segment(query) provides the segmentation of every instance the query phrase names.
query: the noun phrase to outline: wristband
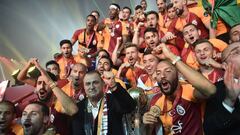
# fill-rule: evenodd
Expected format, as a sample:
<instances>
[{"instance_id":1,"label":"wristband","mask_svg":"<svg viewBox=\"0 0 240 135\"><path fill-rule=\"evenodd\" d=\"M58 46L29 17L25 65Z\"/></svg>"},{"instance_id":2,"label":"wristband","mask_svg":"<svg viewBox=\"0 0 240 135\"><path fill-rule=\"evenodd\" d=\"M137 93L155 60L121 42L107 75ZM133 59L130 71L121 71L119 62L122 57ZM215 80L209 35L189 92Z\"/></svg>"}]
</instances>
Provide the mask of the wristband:
<instances>
[{"instance_id":1,"label":"wristband","mask_svg":"<svg viewBox=\"0 0 240 135\"><path fill-rule=\"evenodd\" d=\"M180 58L182 57L178 56L172 61L173 66L174 65L179 61L182 59Z\"/></svg>"},{"instance_id":2,"label":"wristband","mask_svg":"<svg viewBox=\"0 0 240 135\"><path fill-rule=\"evenodd\" d=\"M57 84L54 82L53 82L49 85L50 89L55 89L53 88L57 87Z\"/></svg>"}]
</instances>

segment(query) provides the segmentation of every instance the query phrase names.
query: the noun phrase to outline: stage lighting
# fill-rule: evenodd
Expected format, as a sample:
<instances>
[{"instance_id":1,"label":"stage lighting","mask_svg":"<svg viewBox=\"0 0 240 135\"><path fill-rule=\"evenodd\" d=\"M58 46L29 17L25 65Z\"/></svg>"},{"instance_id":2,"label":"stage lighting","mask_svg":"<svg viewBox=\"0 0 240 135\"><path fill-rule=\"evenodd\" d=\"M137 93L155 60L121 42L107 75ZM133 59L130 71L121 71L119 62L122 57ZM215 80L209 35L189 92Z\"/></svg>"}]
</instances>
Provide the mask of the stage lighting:
<instances>
[{"instance_id":1,"label":"stage lighting","mask_svg":"<svg viewBox=\"0 0 240 135\"><path fill-rule=\"evenodd\" d=\"M17 78L18 75L20 71L20 69L16 69L18 70L14 70L11 75L14 79Z\"/></svg>"},{"instance_id":2,"label":"stage lighting","mask_svg":"<svg viewBox=\"0 0 240 135\"><path fill-rule=\"evenodd\" d=\"M20 72L20 69L18 69L14 71L13 72L11 75L13 78L15 82L12 86L12 87L22 85L24 85L24 83L18 80L17 77Z\"/></svg>"},{"instance_id":3,"label":"stage lighting","mask_svg":"<svg viewBox=\"0 0 240 135\"><path fill-rule=\"evenodd\" d=\"M34 66L34 67L29 68L28 73L28 75L32 78L37 79L41 74L39 70Z\"/></svg>"}]
</instances>

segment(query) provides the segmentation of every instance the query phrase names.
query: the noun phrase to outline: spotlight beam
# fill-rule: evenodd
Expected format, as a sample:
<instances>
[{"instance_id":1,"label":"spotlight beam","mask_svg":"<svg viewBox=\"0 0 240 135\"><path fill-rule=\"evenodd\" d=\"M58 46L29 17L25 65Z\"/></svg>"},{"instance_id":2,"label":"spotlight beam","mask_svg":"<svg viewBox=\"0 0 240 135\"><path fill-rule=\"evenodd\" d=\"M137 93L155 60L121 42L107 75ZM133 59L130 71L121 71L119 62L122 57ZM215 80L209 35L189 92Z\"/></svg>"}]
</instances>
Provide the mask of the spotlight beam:
<instances>
[{"instance_id":1,"label":"spotlight beam","mask_svg":"<svg viewBox=\"0 0 240 135\"><path fill-rule=\"evenodd\" d=\"M0 63L0 69L2 74L3 80L6 80L6 77L4 72L3 69L1 62Z\"/></svg>"}]
</instances>

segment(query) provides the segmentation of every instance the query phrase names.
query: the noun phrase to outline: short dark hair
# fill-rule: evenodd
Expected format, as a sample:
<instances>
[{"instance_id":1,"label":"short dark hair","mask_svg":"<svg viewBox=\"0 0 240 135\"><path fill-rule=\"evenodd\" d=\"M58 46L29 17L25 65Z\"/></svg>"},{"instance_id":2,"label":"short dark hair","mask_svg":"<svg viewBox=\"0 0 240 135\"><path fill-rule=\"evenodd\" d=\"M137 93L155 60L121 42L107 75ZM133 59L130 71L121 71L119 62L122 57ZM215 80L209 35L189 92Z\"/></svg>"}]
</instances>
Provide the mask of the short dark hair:
<instances>
[{"instance_id":1,"label":"short dark hair","mask_svg":"<svg viewBox=\"0 0 240 135\"><path fill-rule=\"evenodd\" d=\"M144 35L148 32L157 33L158 35L158 30L155 28L151 28L150 27L146 28L146 30L144 31Z\"/></svg>"},{"instance_id":2,"label":"short dark hair","mask_svg":"<svg viewBox=\"0 0 240 135\"><path fill-rule=\"evenodd\" d=\"M16 108L13 102L6 100L2 100L1 102L0 100L0 105L3 104L4 104L11 107L14 114L16 113Z\"/></svg>"},{"instance_id":3,"label":"short dark hair","mask_svg":"<svg viewBox=\"0 0 240 135\"><path fill-rule=\"evenodd\" d=\"M60 46L61 48L63 44L69 44L72 48L72 44L70 40L66 39L62 40L61 40L59 44L60 44Z\"/></svg>"},{"instance_id":4,"label":"short dark hair","mask_svg":"<svg viewBox=\"0 0 240 135\"><path fill-rule=\"evenodd\" d=\"M197 45L204 43L209 43L213 48L214 46L213 45L209 40L205 39L200 39L196 40L193 44L194 49Z\"/></svg>"},{"instance_id":5,"label":"short dark hair","mask_svg":"<svg viewBox=\"0 0 240 135\"><path fill-rule=\"evenodd\" d=\"M146 15L147 16L153 14L156 16L157 20L159 20L159 16L157 12L152 10L150 11L148 11Z\"/></svg>"},{"instance_id":6,"label":"short dark hair","mask_svg":"<svg viewBox=\"0 0 240 135\"><path fill-rule=\"evenodd\" d=\"M48 71L46 71L48 75L52 80L56 82L58 80L56 76L52 73Z\"/></svg>"},{"instance_id":7,"label":"short dark hair","mask_svg":"<svg viewBox=\"0 0 240 135\"><path fill-rule=\"evenodd\" d=\"M160 60L156 55L152 54L153 49L152 51L152 49L148 49L143 53L143 57L147 55L153 55L156 59L157 57L158 63Z\"/></svg>"},{"instance_id":8,"label":"short dark hair","mask_svg":"<svg viewBox=\"0 0 240 135\"><path fill-rule=\"evenodd\" d=\"M146 49L148 50L144 51L143 56L151 54L153 55L152 52L152 50Z\"/></svg>"},{"instance_id":9,"label":"short dark hair","mask_svg":"<svg viewBox=\"0 0 240 135\"><path fill-rule=\"evenodd\" d=\"M128 7L126 6L122 8L124 9L128 9L130 12L130 14L132 14L132 10Z\"/></svg>"},{"instance_id":10,"label":"short dark hair","mask_svg":"<svg viewBox=\"0 0 240 135\"><path fill-rule=\"evenodd\" d=\"M167 11L168 10L171 8L173 8L173 3L168 3L166 7Z\"/></svg>"},{"instance_id":11,"label":"short dark hair","mask_svg":"<svg viewBox=\"0 0 240 135\"><path fill-rule=\"evenodd\" d=\"M105 52L108 56L106 57L110 57L110 55L107 50L103 49L101 49L97 52L97 56L98 56L100 52Z\"/></svg>"},{"instance_id":12,"label":"short dark hair","mask_svg":"<svg viewBox=\"0 0 240 135\"><path fill-rule=\"evenodd\" d=\"M187 23L183 28L184 29L189 26L193 26L198 30L199 30L197 26L195 24L191 23Z\"/></svg>"},{"instance_id":13,"label":"short dark hair","mask_svg":"<svg viewBox=\"0 0 240 135\"><path fill-rule=\"evenodd\" d=\"M35 102L31 102L27 105L29 105L33 104L41 106L41 111L43 112L44 116L49 116L50 112L49 111L49 107L45 104L39 101L33 101Z\"/></svg>"},{"instance_id":14,"label":"short dark hair","mask_svg":"<svg viewBox=\"0 0 240 135\"><path fill-rule=\"evenodd\" d=\"M163 0L164 3L168 2L166 1L168 0ZM157 3L157 0L156 1Z\"/></svg>"},{"instance_id":15,"label":"short dark hair","mask_svg":"<svg viewBox=\"0 0 240 135\"><path fill-rule=\"evenodd\" d=\"M89 17L95 18L94 19L96 23L96 17L94 15L90 14L85 18L87 19Z\"/></svg>"},{"instance_id":16,"label":"short dark hair","mask_svg":"<svg viewBox=\"0 0 240 135\"><path fill-rule=\"evenodd\" d=\"M50 65L56 65L60 71L60 67L58 63L54 60L48 60L50 61L46 62L45 67L46 68Z\"/></svg>"},{"instance_id":17,"label":"short dark hair","mask_svg":"<svg viewBox=\"0 0 240 135\"><path fill-rule=\"evenodd\" d=\"M135 8L135 10L142 9L143 9L141 5L137 5Z\"/></svg>"},{"instance_id":18,"label":"short dark hair","mask_svg":"<svg viewBox=\"0 0 240 135\"><path fill-rule=\"evenodd\" d=\"M93 10L92 12L91 10L91 15L93 13L97 13L100 18L100 14L97 10Z\"/></svg>"},{"instance_id":19,"label":"short dark hair","mask_svg":"<svg viewBox=\"0 0 240 135\"><path fill-rule=\"evenodd\" d=\"M127 48L134 47L138 50L138 46L137 45L130 42L128 42L124 44L125 48L126 51Z\"/></svg>"},{"instance_id":20,"label":"short dark hair","mask_svg":"<svg viewBox=\"0 0 240 135\"><path fill-rule=\"evenodd\" d=\"M100 58L99 61L102 59L107 59L109 61L111 69L113 67L113 63L110 57L104 56Z\"/></svg>"}]
</instances>

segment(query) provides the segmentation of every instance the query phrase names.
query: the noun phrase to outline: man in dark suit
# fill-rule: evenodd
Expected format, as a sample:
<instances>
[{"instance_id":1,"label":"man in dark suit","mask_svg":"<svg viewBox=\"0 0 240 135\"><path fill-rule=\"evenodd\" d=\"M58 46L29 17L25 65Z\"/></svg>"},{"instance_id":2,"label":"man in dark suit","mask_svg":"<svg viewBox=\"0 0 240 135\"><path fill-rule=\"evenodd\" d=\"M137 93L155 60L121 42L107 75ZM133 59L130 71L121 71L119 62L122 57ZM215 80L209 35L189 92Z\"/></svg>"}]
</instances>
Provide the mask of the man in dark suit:
<instances>
[{"instance_id":1,"label":"man in dark suit","mask_svg":"<svg viewBox=\"0 0 240 135\"><path fill-rule=\"evenodd\" d=\"M123 114L128 113L135 109L136 105L134 101L130 96L125 89L122 88L120 84L116 83L111 83L113 84L107 86L108 92L104 95L104 82L100 74L96 71L92 71L85 74L83 82L84 82L84 87L87 97L87 98L78 103L79 112L73 117L73 135L97 135L101 134L108 135L124 135L123 131L122 116Z\"/></svg>"},{"instance_id":2,"label":"man in dark suit","mask_svg":"<svg viewBox=\"0 0 240 135\"><path fill-rule=\"evenodd\" d=\"M223 51L222 56L223 65L224 65L226 70L224 76L224 81L219 82L216 84L217 90L216 94L211 98L207 101L204 123L204 125L205 135L226 135L224 134L233 135L239 135L240 133L240 101L239 103L240 95L240 42L236 42L236 43L231 44Z\"/></svg>"}]
</instances>

